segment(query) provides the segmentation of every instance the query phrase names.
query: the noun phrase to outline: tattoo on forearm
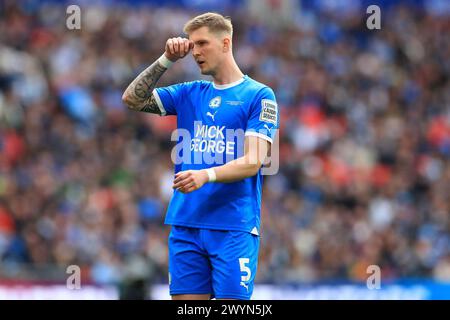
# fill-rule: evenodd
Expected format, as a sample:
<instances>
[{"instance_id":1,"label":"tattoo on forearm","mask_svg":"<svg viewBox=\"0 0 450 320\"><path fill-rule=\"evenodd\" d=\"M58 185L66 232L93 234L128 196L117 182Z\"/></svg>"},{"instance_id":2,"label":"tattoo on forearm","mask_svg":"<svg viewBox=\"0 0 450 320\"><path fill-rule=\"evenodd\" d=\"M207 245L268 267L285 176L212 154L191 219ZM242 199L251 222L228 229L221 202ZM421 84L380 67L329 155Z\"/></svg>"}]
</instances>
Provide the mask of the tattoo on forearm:
<instances>
[{"instance_id":1,"label":"tattoo on forearm","mask_svg":"<svg viewBox=\"0 0 450 320\"><path fill-rule=\"evenodd\" d=\"M161 113L158 107L155 99L152 94L152 92L155 87L157 82L161 76L167 69L160 65L159 61L156 61L139 75L128 87L126 90L127 99L129 103L127 104L134 110L147 112L160 114Z\"/></svg>"}]
</instances>

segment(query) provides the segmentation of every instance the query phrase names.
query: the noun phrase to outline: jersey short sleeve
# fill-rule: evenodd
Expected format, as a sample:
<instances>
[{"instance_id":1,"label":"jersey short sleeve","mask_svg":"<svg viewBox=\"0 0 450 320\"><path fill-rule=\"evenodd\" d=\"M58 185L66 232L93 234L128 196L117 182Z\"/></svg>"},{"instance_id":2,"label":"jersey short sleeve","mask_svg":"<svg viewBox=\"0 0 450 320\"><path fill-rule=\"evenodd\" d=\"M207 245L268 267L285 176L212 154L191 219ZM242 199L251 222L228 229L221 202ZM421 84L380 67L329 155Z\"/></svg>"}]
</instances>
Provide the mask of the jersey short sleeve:
<instances>
[{"instance_id":1,"label":"jersey short sleeve","mask_svg":"<svg viewBox=\"0 0 450 320\"><path fill-rule=\"evenodd\" d=\"M245 135L248 136L257 136L266 140L272 143L279 125L279 112L274 93L269 87L265 87L259 91L254 100L250 108L250 112Z\"/></svg>"},{"instance_id":2,"label":"jersey short sleeve","mask_svg":"<svg viewBox=\"0 0 450 320\"><path fill-rule=\"evenodd\" d=\"M177 108L183 100L186 91L187 83L180 83L169 86L154 89L153 94L161 111L161 115L177 115Z\"/></svg>"}]
</instances>

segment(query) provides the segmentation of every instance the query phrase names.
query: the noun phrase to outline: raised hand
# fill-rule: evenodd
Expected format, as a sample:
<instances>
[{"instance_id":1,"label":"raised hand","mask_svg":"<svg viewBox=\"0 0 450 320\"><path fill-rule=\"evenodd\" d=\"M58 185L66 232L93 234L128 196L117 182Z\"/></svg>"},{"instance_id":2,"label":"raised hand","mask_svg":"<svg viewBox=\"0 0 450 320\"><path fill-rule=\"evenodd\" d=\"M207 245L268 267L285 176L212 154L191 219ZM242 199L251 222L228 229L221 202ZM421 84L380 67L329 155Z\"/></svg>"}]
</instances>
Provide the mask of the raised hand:
<instances>
[{"instance_id":1,"label":"raised hand","mask_svg":"<svg viewBox=\"0 0 450 320\"><path fill-rule=\"evenodd\" d=\"M188 39L179 37L175 38L171 38L166 41L165 50L165 54L167 58L173 62L174 62L179 59L185 57L194 46L194 43Z\"/></svg>"}]
</instances>

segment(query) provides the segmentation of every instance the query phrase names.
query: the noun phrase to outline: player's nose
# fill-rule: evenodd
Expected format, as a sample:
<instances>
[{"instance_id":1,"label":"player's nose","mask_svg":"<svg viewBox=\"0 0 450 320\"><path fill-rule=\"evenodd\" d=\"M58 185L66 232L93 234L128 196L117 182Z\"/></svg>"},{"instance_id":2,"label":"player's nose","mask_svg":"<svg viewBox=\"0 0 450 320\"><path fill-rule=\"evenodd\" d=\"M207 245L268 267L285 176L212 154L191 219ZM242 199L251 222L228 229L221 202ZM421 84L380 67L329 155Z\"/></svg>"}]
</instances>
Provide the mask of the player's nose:
<instances>
[{"instance_id":1,"label":"player's nose","mask_svg":"<svg viewBox=\"0 0 450 320\"><path fill-rule=\"evenodd\" d=\"M200 56L200 51L197 46L194 45L193 49L192 50L192 55L196 58Z\"/></svg>"}]
</instances>

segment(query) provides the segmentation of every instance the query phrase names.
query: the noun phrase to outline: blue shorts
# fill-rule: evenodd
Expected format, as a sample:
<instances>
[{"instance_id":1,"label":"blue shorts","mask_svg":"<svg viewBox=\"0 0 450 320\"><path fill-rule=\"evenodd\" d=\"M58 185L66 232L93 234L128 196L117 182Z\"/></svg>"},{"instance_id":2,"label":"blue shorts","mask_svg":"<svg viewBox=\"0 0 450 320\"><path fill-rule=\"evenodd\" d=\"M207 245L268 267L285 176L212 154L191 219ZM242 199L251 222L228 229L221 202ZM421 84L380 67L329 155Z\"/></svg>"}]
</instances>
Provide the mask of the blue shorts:
<instances>
[{"instance_id":1,"label":"blue shorts","mask_svg":"<svg viewBox=\"0 0 450 320\"><path fill-rule=\"evenodd\" d=\"M213 297L220 299L224 298L249 300L252 294L254 281L256 275L259 246L259 237L250 233L241 231L228 231L172 226L169 238L169 283L171 295L186 294L209 294Z\"/></svg>"}]
</instances>

